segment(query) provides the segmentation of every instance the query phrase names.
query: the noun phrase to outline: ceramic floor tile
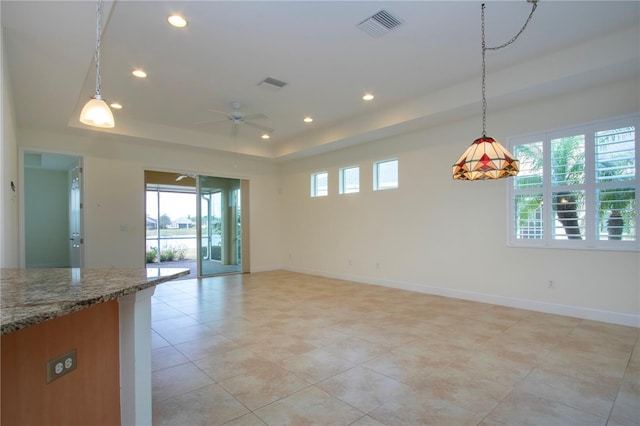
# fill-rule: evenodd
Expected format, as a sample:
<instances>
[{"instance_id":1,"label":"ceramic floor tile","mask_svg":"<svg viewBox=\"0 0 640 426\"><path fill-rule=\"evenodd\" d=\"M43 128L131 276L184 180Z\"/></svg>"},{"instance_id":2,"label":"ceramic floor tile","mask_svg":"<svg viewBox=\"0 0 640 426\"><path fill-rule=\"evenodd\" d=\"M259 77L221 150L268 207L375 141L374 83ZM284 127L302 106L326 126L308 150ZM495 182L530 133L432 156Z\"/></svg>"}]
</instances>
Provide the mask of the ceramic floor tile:
<instances>
[{"instance_id":1,"label":"ceramic floor tile","mask_svg":"<svg viewBox=\"0 0 640 426\"><path fill-rule=\"evenodd\" d=\"M433 400L429 400L418 394L416 394L401 401L395 401L386 403L375 410L369 413L369 416L386 425L399 426L434 425L438 425L475 426L482 420L482 416L474 413L449 401Z\"/></svg>"},{"instance_id":2,"label":"ceramic floor tile","mask_svg":"<svg viewBox=\"0 0 640 426\"><path fill-rule=\"evenodd\" d=\"M264 422L260 420L257 416L252 413L248 413L224 424L224 426L268 426Z\"/></svg>"},{"instance_id":3,"label":"ceramic floor tile","mask_svg":"<svg viewBox=\"0 0 640 426\"><path fill-rule=\"evenodd\" d=\"M290 395L309 386L309 383L283 369L278 367L266 369L256 369L244 374L220 382L220 385L223 387L240 402L252 411Z\"/></svg>"},{"instance_id":4,"label":"ceramic floor tile","mask_svg":"<svg viewBox=\"0 0 640 426\"><path fill-rule=\"evenodd\" d=\"M576 353L569 354L552 351L537 367L541 369L554 372L594 383L600 383L604 382L615 385L620 383L624 375L628 362L618 359L610 359L604 356L584 356L584 354Z\"/></svg>"},{"instance_id":5,"label":"ceramic floor tile","mask_svg":"<svg viewBox=\"0 0 640 426\"><path fill-rule=\"evenodd\" d=\"M332 354L322 349L317 349L306 353L283 360L279 363L284 368L311 383L316 383L320 381L336 375L355 366L356 364Z\"/></svg>"},{"instance_id":6,"label":"ceramic floor tile","mask_svg":"<svg viewBox=\"0 0 640 426\"><path fill-rule=\"evenodd\" d=\"M218 424L256 426L288 424L301 425L416 426L425 424L502 426L534 424L538 425L607 424L614 426L640 424L640 353L639 330L635 328L405 291L283 271L268 272L171 282L159 285L152 300L152 326L154 423L175 425Z\"/></svg>"},{"instance_id":7,"label":"ceramic floor tile","mask_svg":"<svg viewBox=\"0 0 640 426\"><path fill-rule=\"evenodd\" d=\"M349 361L357 363L365 362L392 350L392 347L373 343L357 337L350 337L330 345L324 346L323 349L324 350Z\"/></svg>"},{"instance_id":8,"label":"ceramic floor tile","mask_svg":"<svg viewBox=\"0 0 640 426\"><path fill-rule=\"evenodd\" d=\"M430 374L435 372L442 368L434 363L428 358L399 350L395 350L361 364L365 367L407 384L416 374ZM441 364L443 365L449 364L448 362Z\"/></svg>"},{"instance_id":9,"label":"ceramic floor tile","mask_svg":"<svg viewBox=\"0 0 640 426\"><path fill-rule=\"evenodd\" d=\"M209 376L217 382L248 373L255 370L266 370L279 368L278 365L250 351L243 348L238 348L219 354L214 354L195 361L193 363L197 366Z\"/></svg>"},{"instance_id":10,"label":"ceramic floor tile","mask_svg":"<svg viewBox=\"0 0 640 426\"><path fill-rule=\"evenodd\" d=\"M385 425L367 415L366 415L351 424L350 426L385 426Z\"/></svg>"},{"instance_id":11,"label":"ceramic floor tile","mask_svg":"<svg viewBox=\"0 0 640 426\"><path fill-rule=\"evenodd\" d=\"M291 357L309 352L317 348L301 340L290 336L274 335L269 336L263 334L254 340L258 342L246 345L244 347L269 360L274 362L278 362Z\"/></svg>"},{"instance_id":12,"label":"ceramic floor tile","mask_svg":"<svg viewBox=\"0 0 640 426\"><path fill-rule=\"evenodd\" d=\"M154 404L158 403L170 398L213 384L213 380L191 363L188 363L158 371L152 373L152 396Z\"/></svg>"},{"instance_id":13,"label":"ceramic floor tile","mask_svg":"<svg viewBox=\"0 0 640 426\"><path fill-rule=\"evenodd\" d=\"M158 348L170 346L171 344L167 341L161 336L159 334L152 330L151 335L151 348L154 349L158 349Z\"/></svg>"},{"instance_id":14,"label":"ceramic floor tile","mask_svg":"<svg viewBox=\"0 0 640 426\"><path fill-rule=\"evenodd\" d=\"M319 383L317 386L330 394L356 408L363 412L367 413L390 401L403 399L411 390L408 386L388 377L369 369L359 366Z\"/></svg>"},{"instance_id":15,"label":"ceramic floor tile","mask_svg":"<svg viewBox=\"0 0 640 426\"><path fill-rule=\"evenodd\" d=\"M364 413L336 399L327 393L314 386L309 387L288 397L273 403L254 412L262 420L269 425L302 425L306 426L349 425L363 416Z\"/></svg>"},{"instance_id":16,"label":"ceramic floor tile","mask_svg":"<svg viewBox=\"0 0 640 426\"><path fill-rule=\"evenodd\" d=\"M535 426L546 425L580 426L599 425L605 425L606 418L599 417L575 408L528 393L524 392L513 392L502 401L487 417L487 419L503 423L507 425Z\"/></svg>"},{"instance_id":17,"label":"ceramic floor tile","mask_svg":"<svg viewBox=\"0 0 640 426\"><path fill-rule=\"evenodd\" d=\"M197 321L185 315L183 315L178 317L153 321L151 325L153 330L161 334L166 331L171 331L173 330L190 326L198 325Z\"/></svg>"},{"instance_id":18,"label":"ceramic floor tile","mask_svg":"<svg viewBox=\"0 0 640 426\"><path fill-rule=\"evenodd\" d=\"M446 368L427 375L417 374L407 382L415 391L423 397L436 401L453 401L457 405L483 417L496 407L500 401L508 395L512 388L503 384L490 380L484 373L464 372L451 368Z\"/></svg>"},{"instance_id":19,"label":"ceramic floor tile","mask_svg":"<svg viewBox=\"0 0 640 426\"><path fill-rule=\"evenodd\" d=\"M224 424L247 414L249 411L218 385L213 384L197 390L186 393L159 403L154 403L153 412L153 424L157 426L185 426L190 425L215 426ZM236 425L247 424L261 425L261 423L248 423L235 423Z\"/></svg>"},{"instance_id":20,"label":"ceramic floor tile","mask_svg":"<svg viewBox=\"0 0 640 426\"><path fill-rule=\"evenodd\" d=\"M152 350L152 354L151 358L152 362L152 371L157 371L183 364L191 362L181 353L172 346L168 346Z\"/></svg>"},{"instance_id":21,"label":"ceramic floor tile","mask_svg":"<svg viewBox=\"0 0 640 426\"><path fill-rule=\"evenodd\" d=\"M614 422L619 425L640 425L640 381L635 377L631 380L626 380L626 376L622 384L620 391L617 396L614 405L610 418L610 422Z\"/></svg>"},{"instance_id":22,"label":"ceramic floor tile","mask_svg":"<svg viewBox=\"0 0 640 426\"><path fill-rule=\"evenodd\" d=\"M618 391L618 386L604 383L595 384L560 374L541 370L535 370L522 381L518 384L517 389L526 392L570 406L582 410L600 417L606 418L609 414L613 405L614 400Z\"/></svg>"},{"instance_id":23,"label":"ceramic floor tile","mask_svg":"<svg viewBox=\"0 0 640 426\"><path fill-rule=\"evenodd\" d=\"M220 354L228 351L237 348L237 344L221 335L214 335L201 340L195 340L173 346L177 349L192 361L204 358L211 355Z\"/></svg>"},{"instance_id":24,"label":"ceramic floor tile","mask_svg":"<svg viewBox=\"0 0 640 426\"><path fill-rule=\"evenodd\" d=\"M203 324L196 324L174 329L165 329L158 331L158 334L171 344L176 345L187 342L200 339L204 340L218 333Z\"/></svg>"}]
</instances>

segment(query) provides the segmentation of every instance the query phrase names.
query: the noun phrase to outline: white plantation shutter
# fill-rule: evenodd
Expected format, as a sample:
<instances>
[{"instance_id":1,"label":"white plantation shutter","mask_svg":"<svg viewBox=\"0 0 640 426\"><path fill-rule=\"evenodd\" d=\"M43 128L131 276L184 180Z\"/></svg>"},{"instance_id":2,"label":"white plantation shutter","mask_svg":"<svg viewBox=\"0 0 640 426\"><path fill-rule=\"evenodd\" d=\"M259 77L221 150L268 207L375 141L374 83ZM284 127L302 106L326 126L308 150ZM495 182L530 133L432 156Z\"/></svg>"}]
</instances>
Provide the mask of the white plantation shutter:
<instances>
[{"instance_id":1,"label":"white plantation shutter","mask_svg":"<svg viewBox=\"0 0 640 426\"><path fill-rule=\"evenodd\" d=\"M636 170L639 156L638 139L640 116L633 115L625 117L532 135L509 139L508 147L520 162L520 173L513 180L509 188L509 240L511 245L624 250L640 250L637 232L639 213L636 198L640 187Z\"/></svg>"}]
</instances>

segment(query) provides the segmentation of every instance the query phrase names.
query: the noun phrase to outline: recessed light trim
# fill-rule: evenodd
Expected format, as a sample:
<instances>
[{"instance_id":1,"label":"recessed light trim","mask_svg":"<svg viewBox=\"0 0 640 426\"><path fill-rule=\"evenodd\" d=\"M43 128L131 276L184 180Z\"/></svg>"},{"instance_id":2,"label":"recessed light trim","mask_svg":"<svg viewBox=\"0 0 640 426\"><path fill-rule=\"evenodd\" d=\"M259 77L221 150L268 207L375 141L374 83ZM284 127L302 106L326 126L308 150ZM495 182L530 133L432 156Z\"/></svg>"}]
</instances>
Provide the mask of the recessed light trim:
<instances>
[{"instance_id":1,"label":"recessed light trim","mask_svg":"<svg viewBox=\"0 0 640 426\"><path fill-rule=\"evenodd\" d=\"M261 138L264 140L266 140L270 139L270 135L267 133L265 133L261 135Z\"/></svg>"},{"instance_id":2,"label":"recessed light trim","mask_svg":"<svg viewBox=\"0 0 640 426\"><path fill-rule=\"evenodd\" d=\"M132 70L131 74L136 77L139 78L145 78L147 77L147 73L143 70L138 68L133 70Z\"/></svg>"},{"instance_id":3,"label":"recessed light trim","mask_svg":"<svg viewBox=\"0 0 640 426\"><path fill-rule=\"evenodd\" d=\"M173 14L168 17L167 20L169 24L177 28L185 28L188 24L187 20L182 16L178 14Z\"/></svg>"},{"instance_id":4,"label":"recessed light trim","mask_svg":"<svg viewBox=\"0 0 640 426\"><path fill-rule=\"evenodd\" d=\"M119 103L115 102L110 104L110 107L114 109L121 109L124 107Z\"/></svg>"},{"instance_id":5,"label":"recessed light trim","mask_svg":"<svg viewBox=\"0 0 640 426\"><path fill-rule=\"evenodd\" d=\"M370 93L367 93L363 95L362 99L366 101L370 101L374 99L375 97L374 95Z\"/></svg>"},{"instance_id":6,"label":"recessed light trim","mask_svg":"<svg viewBox=\"0 0 640 426\"><path fill-rule=\"evenodd\" d=\"M305 116L303 120L305 123L309 123L313 122L313 118L309 116Z\"/></svg>"}]
</instances>

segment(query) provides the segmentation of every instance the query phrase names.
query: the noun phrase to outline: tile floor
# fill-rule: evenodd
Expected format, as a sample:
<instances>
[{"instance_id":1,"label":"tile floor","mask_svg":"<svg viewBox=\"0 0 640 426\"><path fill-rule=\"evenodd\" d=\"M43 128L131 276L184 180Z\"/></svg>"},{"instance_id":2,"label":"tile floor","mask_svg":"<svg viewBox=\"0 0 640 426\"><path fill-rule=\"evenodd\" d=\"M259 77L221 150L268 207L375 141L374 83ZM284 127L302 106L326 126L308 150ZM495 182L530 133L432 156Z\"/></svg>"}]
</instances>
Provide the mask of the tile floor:
<instances>
[{"instance_id":1,"label":"tile floor","mask_svg":"<svg viewBox=\"0 0 640 426\"><path fill-rule=\"evenodd\" d=\"M364 425L640 425L640 352L639 329L608 324L281 271L171 282L157 286L152 305L153 349L153 424L182 426L197 425Z\"/></svg>"}]
</instances>

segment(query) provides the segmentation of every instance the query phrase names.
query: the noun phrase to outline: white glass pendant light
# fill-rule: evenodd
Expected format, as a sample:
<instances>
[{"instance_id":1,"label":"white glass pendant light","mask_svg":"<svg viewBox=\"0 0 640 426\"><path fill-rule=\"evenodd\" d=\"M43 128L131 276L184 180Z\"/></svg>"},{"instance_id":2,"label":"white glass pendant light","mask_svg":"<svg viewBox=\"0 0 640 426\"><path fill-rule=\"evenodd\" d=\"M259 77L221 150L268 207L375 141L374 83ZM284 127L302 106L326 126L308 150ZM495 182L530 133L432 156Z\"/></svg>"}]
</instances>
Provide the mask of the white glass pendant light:
<instances>
[{"instance_id":1,"label":"white glass pendant light","mask_svg":"<svg viewBox=\"0 0 640 426\"><path fill-rule=\"evenodd\" d=\"M101 22L102 12L101 8L102 4L102 0L97 0L96 15L96 46L95 53L96 75L96 91L94 96L86 103L81 112L80 117L80 121L85 124L96 127L105 128L113 128L116 124L111 110L108 105L102 97L100 90L101 80L100 56L101 38Z\"/></svg>"}]
</instances>

